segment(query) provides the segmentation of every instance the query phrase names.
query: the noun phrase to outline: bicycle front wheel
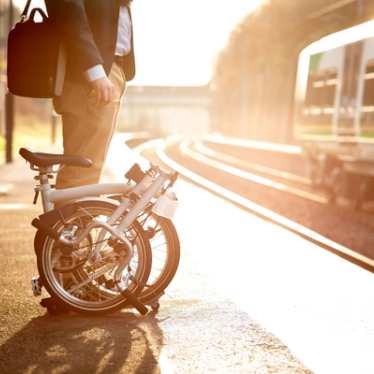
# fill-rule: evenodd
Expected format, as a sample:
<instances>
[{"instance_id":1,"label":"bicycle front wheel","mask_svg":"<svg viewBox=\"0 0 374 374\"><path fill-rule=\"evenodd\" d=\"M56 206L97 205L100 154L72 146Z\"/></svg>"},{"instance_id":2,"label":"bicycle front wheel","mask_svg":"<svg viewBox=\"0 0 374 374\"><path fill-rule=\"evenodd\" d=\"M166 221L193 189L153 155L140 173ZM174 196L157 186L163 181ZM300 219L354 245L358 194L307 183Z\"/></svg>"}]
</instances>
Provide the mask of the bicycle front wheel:
<instances>
[{"instance_id":1,"label":"bicycle front wheel","mask_svg":"<svg viewBox=\"0 0 374 374\"><path fill-rule=\"evenodd\" d=\"M71 310L88 314L101 314L110 313L123 308L127 304L121 292L116 275L120 272L120 282L125 282L129 290L137 296L146 283L150 273L152 261L152 255L142 227L135 221L124 233L132 244L133 250L133 256L125 268L121 268L121 261L128 255L130 250L124 243L114 240L109 232L103 232L104 228L96 228L91 230L84 240L80 243L78 248L71 249L42 234L36 239L36 249L38 268L42 282L48 292ZM58 233L64 230L74 230L76 236L95 219L106 223L118 205L102 201L86 201L78 204L74 212L55 223L53 227Z\"/></svg>"}]
</instances>

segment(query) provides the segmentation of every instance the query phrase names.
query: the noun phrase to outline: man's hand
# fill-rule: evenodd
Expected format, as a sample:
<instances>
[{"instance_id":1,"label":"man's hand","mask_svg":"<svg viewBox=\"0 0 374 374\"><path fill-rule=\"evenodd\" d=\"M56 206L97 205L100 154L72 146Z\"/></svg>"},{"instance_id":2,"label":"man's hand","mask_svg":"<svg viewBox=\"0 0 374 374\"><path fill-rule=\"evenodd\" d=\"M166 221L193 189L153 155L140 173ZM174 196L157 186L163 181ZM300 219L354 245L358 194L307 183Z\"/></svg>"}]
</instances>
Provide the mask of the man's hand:
<instances>
[{"instance_id":1,"label":"man's hand","mask_svg":"<svg viewBox=\"0 0 374 374\"><path fill-rule=\"evenodd\" d=\"M99 104L105 105L115 100L115 98L116 90L114 85L107 77L103 77L90 82L91 86L92 87L96 97L95 101L97 105L101 105Z\"/></svg>"}]
</instances>

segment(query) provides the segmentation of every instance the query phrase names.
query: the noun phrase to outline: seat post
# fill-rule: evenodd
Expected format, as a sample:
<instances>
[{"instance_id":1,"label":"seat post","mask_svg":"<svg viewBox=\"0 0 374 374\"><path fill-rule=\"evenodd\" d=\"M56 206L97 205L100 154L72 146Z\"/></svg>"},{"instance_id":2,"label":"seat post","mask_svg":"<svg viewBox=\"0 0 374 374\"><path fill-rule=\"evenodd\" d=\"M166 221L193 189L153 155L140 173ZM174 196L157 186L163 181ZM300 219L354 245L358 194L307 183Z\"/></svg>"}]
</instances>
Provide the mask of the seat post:
<instances>
[{"instance_id":1,"label":"seat post","mask_svg":"<svg viewBox=\"0 0 374 374\"><path fill-rule=\"evenodd\" d=\"M39 181L39 185L35 187L35 193L40 192L42 201L43 211L47 212L53 209L54 205L54 204L49 201L49 193L51 189L51 185L48 180L52 177L51 174L53 172L52 167L39 167L39 174L35 179Z\"/></svg>"}]
</instances>

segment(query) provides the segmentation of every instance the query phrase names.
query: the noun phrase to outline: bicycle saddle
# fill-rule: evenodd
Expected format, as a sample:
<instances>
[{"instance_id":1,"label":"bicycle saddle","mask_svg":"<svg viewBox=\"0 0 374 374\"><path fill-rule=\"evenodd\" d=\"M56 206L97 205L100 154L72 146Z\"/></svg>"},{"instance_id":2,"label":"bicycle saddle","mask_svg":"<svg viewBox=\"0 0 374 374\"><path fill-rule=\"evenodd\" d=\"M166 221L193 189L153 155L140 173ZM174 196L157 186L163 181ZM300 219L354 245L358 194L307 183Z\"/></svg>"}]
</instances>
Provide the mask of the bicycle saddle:
<instances>
[{"instance_id":1,"label":"bicycle saddle","mask_svg":"<svg viewBox=\"0 0 374 374\"><path fill-rule=\"evenodd\" d=\"M92 160L78 156L70 156L66 155L45 153L37 152L33 152L26 148L20 148L19 153L22 157L33 165L40 167L48 167L60 164L70 166L74 166L88 168L92 166Z\"/></svg>"}]
</instances>

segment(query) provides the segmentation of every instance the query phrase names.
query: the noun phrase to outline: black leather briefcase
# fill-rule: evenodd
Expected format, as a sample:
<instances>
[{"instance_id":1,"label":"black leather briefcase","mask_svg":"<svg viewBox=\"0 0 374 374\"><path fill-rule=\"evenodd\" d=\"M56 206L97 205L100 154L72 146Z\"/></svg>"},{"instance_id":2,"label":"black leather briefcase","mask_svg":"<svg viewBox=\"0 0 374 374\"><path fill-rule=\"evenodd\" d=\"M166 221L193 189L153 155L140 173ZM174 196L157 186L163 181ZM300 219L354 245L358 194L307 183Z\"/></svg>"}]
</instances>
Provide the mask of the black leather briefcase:
<instances>
[{"instance_id":1,"label":"black leather briefcase","mask_svg":"<svg viewBox=\"0 0 374 374\"><path fill-rule=\"evenodd\" d=\"M54 83L56 72L59 45L56 31L43 10L39 8L33 8L28 18L27 14L32 0L28 0L25 8L22 14L21 19L10 32L8 38L7 67L7 76L8 88L11 93L21 96L37 98L49 98L54 96ZM35 17L38 12L42 17L42 22L35 22Z\"/></svg>"}]
</instances>

